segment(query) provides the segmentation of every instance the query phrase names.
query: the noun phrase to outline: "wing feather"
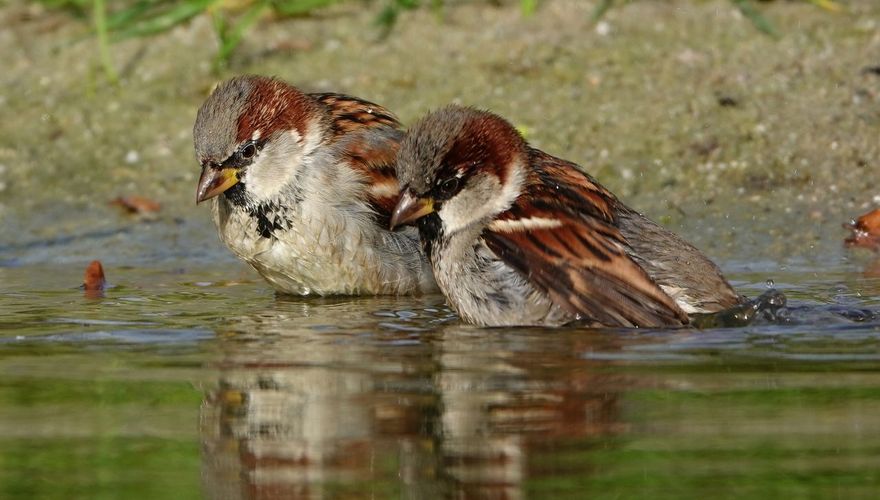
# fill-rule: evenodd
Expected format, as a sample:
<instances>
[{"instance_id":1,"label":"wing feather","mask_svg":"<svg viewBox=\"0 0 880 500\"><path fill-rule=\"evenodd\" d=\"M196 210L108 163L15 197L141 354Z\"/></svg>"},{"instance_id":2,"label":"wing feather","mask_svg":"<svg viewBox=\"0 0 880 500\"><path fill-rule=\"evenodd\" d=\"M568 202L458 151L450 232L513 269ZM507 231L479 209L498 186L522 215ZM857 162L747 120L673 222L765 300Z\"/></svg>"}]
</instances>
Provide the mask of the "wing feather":
<instances>
[{"instance_id":1,"label":"wing feather","mask_svg":"<svg viewBox=\"0 0 880 500\"><path fill-rule=\"evenodd\" d=\"M340 135L367 128L384 127L400 129L401 125L397 117L385 107L357 97L336 93L316 93L310 95L329 109L334 133Z\"/></svg>"},{"instance_id":2,"label":"wing feather","mask_svg":"<svg viewBox=\"0 0 880 500\"><path fill-rule=\"evenodd\" d=\"M532 164L535 168L526 185L529 195L519 197L514 205L484 231L483 236L492 251L550 297L552 301L582 319L592 320L610 326L632 326L653 327L687 324L688 318L675 303L626 252L627 242L615 225L613 208L617 201L613 195L574 165L533 150ZM555 220L541 224L503 222L503 221Z\"/></svg>"},{"instance_id":3,"label":"wing feather","mask_svg":"<svg viewBox=\"0 0 880 500\"><path fill-rule=\"evenodd\" d=\"M395 164L400 142L403 135L400 122L394 114L382 106L356 97L335 93L321 93L310 95L329 109L332 131L340 142L341 156L354 169L362 174L368 183L366 196L378 216L378 223L384 227L388 225L390 216L399 198L399 184L396 177Z\"/></svg>"}]
</instances>

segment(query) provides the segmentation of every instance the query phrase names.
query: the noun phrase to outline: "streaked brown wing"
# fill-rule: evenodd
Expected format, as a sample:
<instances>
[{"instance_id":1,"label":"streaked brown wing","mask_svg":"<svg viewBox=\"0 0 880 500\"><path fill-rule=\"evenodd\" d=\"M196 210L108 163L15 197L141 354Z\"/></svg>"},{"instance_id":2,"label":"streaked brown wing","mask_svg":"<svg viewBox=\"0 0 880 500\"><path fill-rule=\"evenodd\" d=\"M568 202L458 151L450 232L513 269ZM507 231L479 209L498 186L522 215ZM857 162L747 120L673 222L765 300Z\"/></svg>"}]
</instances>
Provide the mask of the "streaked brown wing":
<instances>
[{"instance_id":1,"label":"streaked brown wing","mask_svg":"<svg viewBox=\"0 0 880 500\"><path fill-rule=\"evenodd\" d=\"M395 163L400 140L403 134L394 128L367 134L352 134L342 140L342 156L347 159L352 168L359 170L368 181L367 192L367 197L380 217L380 223L386 228L390 222L390 216L399 198L399 186L396 175Z\"/></svg>"},{"instance_id":2,"label":"streaked brown wing","mask_svg":"<svg viewBox=\"0 0 880 500\"><path fill-rule=\"evenodd\" d=\"M536 208L546 211L558 211L577 216L590 216L609 223L614 223L614 207L618 202L615 196L575 164L552 156L536 149L531 149L529 158L532 168L526 186L533 204ZM524 206L519 210L528 208Z\"/></svg>"},{"instance_id":3,"label":"streaked brown wing","mask_svg":"<svg viewBox=\"0 0 880 500\"><path fill-rule=\"evenodd\" d=\"M341 156L347 160L353 168L360 171L368 181L367 196L378 216L378 224L387 227L390 219L390 215L398 201L399 187L396 176L395 163L400 141L403 135L400 124L395 115L385 108L374 103L351 96L333 93L310 94L329 109L332 122L332 128L341 148Z\"/></svg>"},{"instance_id":4,"label":"streaked brown wing","mask_svg":"<svg viewBox=\"0 0 880 500\"><path fill-rule=\"evenodd\" d=\"M332 120L332 126L336 135L345 134L359 129L377 127L389 127L398 129L402 126L396 116L385 108L377 104L352 96L334 93L316 93L310 95L322 104L329 108Z\"/></svg>"},{"instance_id":5,"label":"streaked brown wing","mask_svg":"<svg viewBox=\"0 0 880 500\"><path fill-rule=\"evenodd\" d=\"M482 234L492 251L551 297L556 304L584 319L591 319L609 326L633 326L648 327L684 325L688 317L625 251L626 242L614 224L611 208L616 201L602 186L567 164L546 155L533 164L535 170L526 186L529 196L522 196Z\"/></svg>"}]
</instances>

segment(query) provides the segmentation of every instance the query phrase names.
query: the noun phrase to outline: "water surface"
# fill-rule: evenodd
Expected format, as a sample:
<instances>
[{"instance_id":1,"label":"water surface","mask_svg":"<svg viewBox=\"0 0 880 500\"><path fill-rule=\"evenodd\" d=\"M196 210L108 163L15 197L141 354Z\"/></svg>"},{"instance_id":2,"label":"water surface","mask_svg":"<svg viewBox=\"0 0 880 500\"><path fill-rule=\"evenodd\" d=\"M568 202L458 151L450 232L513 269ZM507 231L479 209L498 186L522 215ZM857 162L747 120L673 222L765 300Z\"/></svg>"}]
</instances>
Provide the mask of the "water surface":
<instances>
[{"instance_id":1,"label":"water surface","mask_svg":"<svg viewBox=\"0 0 880 500\"><path fill-rule=\"evenodd\" d=\"M778 322L760 321L748 327L707 330L649 331L562 329L481 329L460 325L439 297L326 299L277 297L241 266L226 265L186 269L108 268L112 288L99 298L87 298L78 287L79 269L26 266L0 269L0 498L187 498L413 498L488 496L498 498L645 498L795 496L852 498L873 496L880 484L880 321L874 317L880 281L847 264L818 272L794 269L775 275L775 285L789 296L790 309ZM740 291L754 296L765 289L766 273L745 270L731 275Z\"/></svg>"}]
</instances>

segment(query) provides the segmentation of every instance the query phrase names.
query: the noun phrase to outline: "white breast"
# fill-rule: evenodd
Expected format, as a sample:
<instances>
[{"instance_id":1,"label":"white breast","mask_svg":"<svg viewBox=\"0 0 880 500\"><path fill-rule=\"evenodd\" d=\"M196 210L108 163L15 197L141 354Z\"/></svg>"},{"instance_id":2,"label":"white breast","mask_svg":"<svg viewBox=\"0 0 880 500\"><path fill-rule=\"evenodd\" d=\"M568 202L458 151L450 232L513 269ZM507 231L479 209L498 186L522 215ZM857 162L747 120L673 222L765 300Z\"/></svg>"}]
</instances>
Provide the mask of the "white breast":
<instances>
[{"instance_id":1,"label":"white breast","mask_svg":"<svg viewBox=\"0 0 880 500\"><path fill-rule=\"evenodd\" d=\"M258 234L256 220L242 208L232 205L221 196L213 205L214 217L221 239L238 257L252 265L274 288L280 292L301 295L405 294L430 291L435 287L430 271L420 254L417 237L413 231L391 233L380 228L363 213L345 213L320 201L304 202L288 215L291 224L287 230L275 231L269 239Z\"/></svg>"},{"instance_id":2,"label":"white breast","mask_svg":"<svg viewBox=\"0 0 880 500\"><path fill-rule=\"evenodd\" d=\"M476 325L491 326L558 325L574 319L551 302L549 298L502 261L473 233L459 233L439 247L433 259L433 268L438 285L452 306L465 321Z\"/></svg>"}]
</instances>

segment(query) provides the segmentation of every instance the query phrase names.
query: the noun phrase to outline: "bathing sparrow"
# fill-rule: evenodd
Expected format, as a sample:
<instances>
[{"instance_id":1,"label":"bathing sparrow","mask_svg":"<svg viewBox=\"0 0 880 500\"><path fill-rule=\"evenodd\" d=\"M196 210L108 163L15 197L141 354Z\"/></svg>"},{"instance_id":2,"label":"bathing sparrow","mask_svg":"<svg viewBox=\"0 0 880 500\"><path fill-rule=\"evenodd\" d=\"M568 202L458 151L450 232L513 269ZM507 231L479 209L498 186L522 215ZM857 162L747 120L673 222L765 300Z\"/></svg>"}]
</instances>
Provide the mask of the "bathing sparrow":
<instances>
[{"instance_id":1,"label":"bathing sparrow","mask_svg":"<svg viewBox=\"0 0 880 500\"><path fill-rule=\"evenodd\" d=\"M711 261L692 245L623 204L611 193L578 166L530 147L510 123L491 113L458 106L450 106L427 115L407 132L398 155L397 171L403 192L390 220L392 227L417 221L423 247L431 263L438 286L464 321L483 326L520 325L558 325L577 320L593 325L635 327L682 326L689 322L688 314L715 312L738 304L741 300Z\"/></svg>"},{"instance_id":2,"label":"bathing sparrow","mask_svg":"<svg viewBox=\"0 0 880 500\"><path fill-rule=\"evenodd\" d=\"M394 164L402 133L397 118L383 107L354 97L331 93L307 94L277 79L258 76L240 76L220 84L199 109L193 131L196 157L202 169L196 196L197 203L212 199L213 218L223 242L240 258L250 264L279 292L299 295L368 294L405 294L435 289L429 267L419 251L417 231L391 232L388 228L389 215L399 196Z\"/></svg>"}]
</instances>

